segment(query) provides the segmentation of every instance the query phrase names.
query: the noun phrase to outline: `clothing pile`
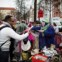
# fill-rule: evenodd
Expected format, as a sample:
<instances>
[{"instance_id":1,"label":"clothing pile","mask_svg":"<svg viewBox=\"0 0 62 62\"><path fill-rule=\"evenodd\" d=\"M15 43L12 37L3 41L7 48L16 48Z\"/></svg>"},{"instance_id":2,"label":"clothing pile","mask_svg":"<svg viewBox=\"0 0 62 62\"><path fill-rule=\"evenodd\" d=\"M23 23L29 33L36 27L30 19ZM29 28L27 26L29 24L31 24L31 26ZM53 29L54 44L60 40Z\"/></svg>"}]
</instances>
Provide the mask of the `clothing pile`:
<instances>
[{"instance_id":1,"label":"clothing pile","mask_svg":"<svg viewBox=\"0 0 62 62\"><path fill-rule=\"evenodd\" d=\"M45 55L49 57L53 57L53 56L58 54L56 50L53 48L48 48L44 47L43 51Z\"/></svg>"}]
</instances>

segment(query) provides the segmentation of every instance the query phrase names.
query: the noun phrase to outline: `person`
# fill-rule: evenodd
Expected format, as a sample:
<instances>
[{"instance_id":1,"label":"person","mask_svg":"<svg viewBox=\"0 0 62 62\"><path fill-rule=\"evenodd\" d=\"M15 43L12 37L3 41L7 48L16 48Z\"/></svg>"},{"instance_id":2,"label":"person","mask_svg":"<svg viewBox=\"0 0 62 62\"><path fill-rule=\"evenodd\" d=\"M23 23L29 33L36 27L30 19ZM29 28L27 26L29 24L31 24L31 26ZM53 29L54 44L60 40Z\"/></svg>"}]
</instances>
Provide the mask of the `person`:
<instances>
[{"instance_id":1,"label":"person","mask_svg":"<svg viewBox=\"0 0 62 62\"><path fill-rule=\"evenodd\" d=\"M7 23L5 24L7 24L15 31L16 31L15 24L16 26L16 21L17 21L15 17L12 19L10 19L12 17L9 15L7 15L3 21ZM9 50L10 49L9 53L10 51L10 62L12 62L14 56L13 52L15 48L14 45L15 47L15 39L11 38L10 40L11 42ZM12 22L13 21L14 22L10 23L8 22L9 18Z\"/></svg>"},{"instance_id":2,"label":"person","mask_svg":"<svg viewBox=\"0 0 62 62\"><path fill-rule=\"evenodd\" d=\"M25 29L27 29L28 26L26 25L25 20L23 20L19 22L20 24L19 23L16 29L16 32L20 34L22 34Z\"/></svg>"},{"instance_id":3,"label":"person","mask_svg":"<svg viewBox=\"0 0 62 62\"><path fill-rule=\"evenodd\" d=\"M15 25L18 26L16 28L16 32L19 34L23 34L23 31L27 29L28 28L25 22L27 20L20 20L18 24L19 25ZM21 61L21 55L22 57L21 52L22 54L21 43L23 42L21 42L15 43L18 45L14 47L16 47L15 52L18 56L15 58L17 58L17 62ZM17 39L17 41L18 41L18 40Z\"/></svg>"},{"instance_id":4,"label":"person","mask_svg":"<svg viewBox=\"0 0 62 62\"><path fill-rule=\"evenodd\" d=\"M50 45L55 43L54 39L55 33L54 28L50 25L48 24L44 21L42 21L41 25L37 27L34 27L31 29L39 32L39 48L40 50L44 48L46 45L46 47L50 47Z\"/></svg>"},{"instance_id":5,"label":"person","mask_svg":"<svg viewBox=\"0 0 62 62\"><path fill-rule=\"evenodd\" d=\"M6 20L8 23L4 23L2 22L2 23L0 23L0 28L1 30L0 30L0 48L1 48L1 51L0 51L0 62L8 62L8 59L9 59L9 48L10 48L10 43L11 43L10 38L17 39L17 40L22 40L25 39L26 37L28 37L29 34L29 31L30 29L28 28L27 32L21 35L17 34L11 27L8 27L8 26L11 26L10 24L14 24L14 17L11 16L11 15L8 15L6 16L7 17ZM3 27L5 27L3 28ZM4 44L3 43L4 43ZM3 44L3 45L2 44ZM2 45L2 46L1 46Z\"/></svg>"},{"instance_id":6,"label":"person","mask_svg":"<svg viewBox=\"0 0 62 62\"><path fill-rule=\"evenodd\" d=\"M56 23L53 23L53 27L55 31L55 33L58 33L59 31L59 29Z\"/></svg>"}]
</instances>

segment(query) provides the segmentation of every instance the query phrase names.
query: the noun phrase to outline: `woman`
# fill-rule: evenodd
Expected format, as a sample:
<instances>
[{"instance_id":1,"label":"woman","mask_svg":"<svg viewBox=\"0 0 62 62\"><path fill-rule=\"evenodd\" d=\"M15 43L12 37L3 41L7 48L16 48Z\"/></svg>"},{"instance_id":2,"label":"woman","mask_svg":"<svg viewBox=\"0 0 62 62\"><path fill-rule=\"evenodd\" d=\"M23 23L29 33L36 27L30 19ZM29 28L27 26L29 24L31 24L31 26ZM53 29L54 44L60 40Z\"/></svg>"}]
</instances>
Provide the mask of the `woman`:
<instances>
[{"instance_id":1,"label":"woman","mask_svg":"<svg viewBox=\"0 0 62 62\"><path fill-rule=\"evenodd\" d=\"M13 17L9 15L6 16L6 20L8 23L6 24L2 22L2 23L0 23L0 28L1 30L0 30L0 46L1 46L1 51L0 51L0 62L8 62L8 58L9 58L9 48L10 48L10 43L11 43L10 38L17 39L17 40L22 40L25 39L29 35L29 29L27 30L27 33L20 35L16 33L11 27L8 26L11 26L11 24L14 24L14 17ZM3 43L5 43L4 45ZM1 28L2 28L2 29ZM3 45L2 44L3 44ZM2 46L1 45L2 45Z\"/></svg>"},{"instance_id":2,"label":"woman","mask_svg":"<svg viewBox=\"0 0 62 62\"><path fill-rule=\"evenodd\" d=\"M34 27L31 29L39 32L39 48L40 50L44 48L44 46L50 47L51 44L54 44L54 39L55 33L54 29L51 25L47 24L43 21L42 21L41 25L37 27Z\"/></svg>"}]
</instances>

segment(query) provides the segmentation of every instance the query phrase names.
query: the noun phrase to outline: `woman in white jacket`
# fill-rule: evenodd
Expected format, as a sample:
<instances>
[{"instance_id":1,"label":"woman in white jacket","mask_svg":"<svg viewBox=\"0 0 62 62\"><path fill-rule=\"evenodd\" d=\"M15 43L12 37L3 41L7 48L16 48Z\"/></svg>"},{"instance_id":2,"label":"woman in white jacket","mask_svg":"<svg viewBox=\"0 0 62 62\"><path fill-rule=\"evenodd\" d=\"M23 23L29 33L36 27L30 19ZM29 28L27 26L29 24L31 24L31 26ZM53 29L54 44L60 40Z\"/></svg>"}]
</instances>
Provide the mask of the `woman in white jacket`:
<instances>
[{"instance_id":1,"label":"woman in white jacket","mask_svg":"<svg viewBox=\"0 0 62 62\"><path fill-rule=\"evenodd\" d=\"M12 43L10 42L10 38L17 39L17 40L22 40L25 39L29 35L29 29L28 30L27 33L21 35L17 34L11 27L6 27L0 30L0 46L2 45L2 47L1 47L1 51L0 51L0 62L8 62L8 58L9 58L9 47L10 47L10 43ZM7 17L6 21L11 25L11 24L16 24L14 23L14 17L11 16L9 15ZM2 22L2 23L0 23L0 28L1 28L7 25ZM4 45L1 44L5 43ZM6 42L7 41L7 42ZM6 42L6 43L5 42Z\"/></svg>"}]
</instances>

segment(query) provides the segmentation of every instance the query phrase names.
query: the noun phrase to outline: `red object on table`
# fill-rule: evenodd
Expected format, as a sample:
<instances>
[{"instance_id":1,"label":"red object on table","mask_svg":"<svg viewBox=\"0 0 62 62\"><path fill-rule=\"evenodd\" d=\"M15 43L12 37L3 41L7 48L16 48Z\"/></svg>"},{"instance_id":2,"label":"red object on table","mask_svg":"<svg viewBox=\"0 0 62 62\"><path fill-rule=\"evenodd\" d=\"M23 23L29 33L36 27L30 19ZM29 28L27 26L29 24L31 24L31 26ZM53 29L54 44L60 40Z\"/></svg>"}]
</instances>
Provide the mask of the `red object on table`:
<instances>
[{"instance_id":1,"label":"red object on table","mask_svg":"<svg viewBox=\"0 0 62 62\"><path fill-rule=\"evenodd\" d=\"M32 58L32 62L45 62L47 61L43 59L47 59L47 56L41 55L42 54L38 54L36 55L35 54ZM41 59L36 59L35 56L37 56L37 55L41 56L43 58Z\"/></svg>"}]
</instances>

